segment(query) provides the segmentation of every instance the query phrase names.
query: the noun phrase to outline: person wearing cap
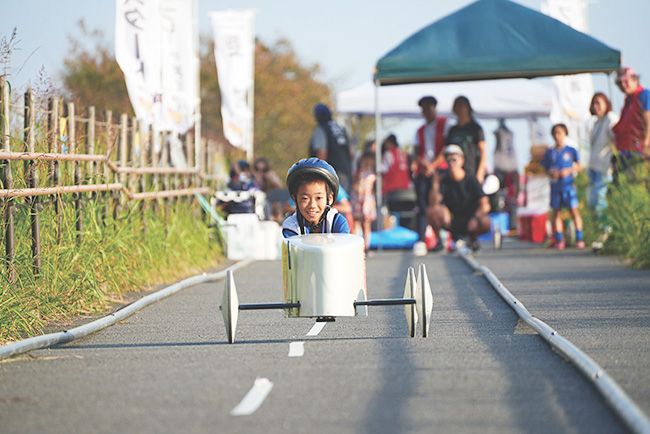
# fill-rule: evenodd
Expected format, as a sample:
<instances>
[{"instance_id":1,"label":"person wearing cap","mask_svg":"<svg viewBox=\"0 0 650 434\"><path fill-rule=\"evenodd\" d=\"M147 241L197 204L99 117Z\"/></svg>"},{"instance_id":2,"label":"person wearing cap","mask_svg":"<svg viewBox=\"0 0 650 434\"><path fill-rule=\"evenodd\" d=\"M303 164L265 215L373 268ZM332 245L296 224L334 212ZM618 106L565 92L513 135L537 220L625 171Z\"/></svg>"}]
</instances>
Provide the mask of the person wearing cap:
<instances>
[{"instance_id":1,"label":"person wearing cap","mask_svg":"<svg viewBox=\"0 0 650 434\"><path fill-rule=\"evenodd\" d=\"M413 184L417 199L417 225L418 239L413 248L413 253L419 256L425 255L427 251L425 240L425 235L428 224L426 215L429 202L429 197L433 178L437 171L443 173L448 168L442 152L445 145L445 138L448 128L448 123L446 118L437 115L437 99L432 96L424 96L418 102L425 122L417 131L413 151L413 162L411 168L413 175ZM441 242L433 250L438 250L442 248Z\"/></svg>"},{"instance_id":2,"label":"person wearing cap","mask_svg":"<svg viewBox=\"0 0 650 434\"><path fill-rule=\"evenodd\" d=\"M430 205L427 211L427 215L429 222L437 233L443 228L449 231L455 241L468 237L467 244L473 251L480 248L478 236L490 231L491 225L489 214L491 208L487 197L483 191L481 185L473 174L466 172L463 166L465 162L464 153L461 147L455 144L450 144L444 150L444 156L449 167L448 173L432 186L430 198Z\"/></svg>"},{"instance_id":3,"label":"person wearing cap","mask_svg":"<svg viewBox=\"0 0 650 434\"><path fill-rule=\"evenodd\" d=\"M629 167L630 163L640 155L650 158L650 91L640 85L639 77L631 67L618 69L616 76L616 83L619 88L626 96L624 105L622 109L619 122L613 128L617 153L613 160L614 181L617 182L617 174Z\"/></svg>"},{"instance_id":4,"label":"person wearing cap","mask_svg":"<svg viewBox=\"0 0 650 434\"><path fill-rule=\"evenodd\" d=\"M341 185L350 192L352 175L352 157L349 144L349 140L346 132L342 127L332 120L332 115L330 109L324 104L317 104L314 108L313 113L318 124L315 128L311 137L309 147L309 156L318 158L327 162L332 165L338 174Z\"/></svg>"},{"instance_id":5,"label":"person wearing cap","mask_svg":"<svg viewBox=\"0 0 650 434\"><path fill-rule=\"evenodd\" d=\"M289 169L286 180L290 195L296 206L296 211L283 222L282 234L286 238L293 236L314 233L350 233L349 225L345 216L332 207L334 200L338 195L339 185L339 178L334 168L327 162L314 157L298 161Z\"/></svg>"}]
</instances>

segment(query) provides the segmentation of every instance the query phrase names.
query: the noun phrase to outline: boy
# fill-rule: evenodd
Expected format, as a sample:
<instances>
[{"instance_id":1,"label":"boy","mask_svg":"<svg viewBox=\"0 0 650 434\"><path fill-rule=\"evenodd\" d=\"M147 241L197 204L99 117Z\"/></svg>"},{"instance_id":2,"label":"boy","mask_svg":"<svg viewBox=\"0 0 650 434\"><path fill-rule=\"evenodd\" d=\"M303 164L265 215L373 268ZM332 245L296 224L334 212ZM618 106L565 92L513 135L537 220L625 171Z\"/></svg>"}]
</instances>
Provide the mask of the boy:
<instances>
[{"instance_id":1,"label":"boy","mask_svg":"<svg viewBox=\"0 0 650 434\"><path fill-rule=\"evenodd\" d=\"M575 248L584 249L582 218L578 209L579 204L573 180L574 169L578 173L582 168L579 159L579 154L575 149L564 144L565 140L568 135L568 130L565 124L556 124L551 128L551 133L556 143L555 148L547 150L542 160L541 164L546 170L551 179L551 195L550 204L553 211L553 223L555 231L555 242L554 247L561 250L565 248L565 242L563 236L563 223L561 215L561 207L569 207L576 227L576 239Z\"/></svg>"},{"instance_id":2,"label":"boy","mask_svg":"<svg viewBox=\"0 0 650 434\"><path fill-rule=\"evenodd\" d=\"M339 189L339 180L336 172L330 164L317 158L301 159L289 169L286 180L290 195L296 205L296 212L284 220L282 233L285 238L297 235L313 233L350 233L349 225L345 216L339 213L332 205Z\"/></svg>"}]
</instances>

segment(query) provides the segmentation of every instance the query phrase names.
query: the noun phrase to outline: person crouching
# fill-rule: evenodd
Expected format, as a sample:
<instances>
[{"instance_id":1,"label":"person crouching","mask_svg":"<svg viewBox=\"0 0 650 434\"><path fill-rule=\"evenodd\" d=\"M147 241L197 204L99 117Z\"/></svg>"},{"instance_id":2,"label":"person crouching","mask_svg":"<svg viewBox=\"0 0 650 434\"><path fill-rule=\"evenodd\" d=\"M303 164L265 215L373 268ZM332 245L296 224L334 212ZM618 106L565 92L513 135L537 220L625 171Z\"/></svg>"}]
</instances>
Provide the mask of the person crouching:
<instances>
[{"instance_id":1,"label":"person crouching","mask_svg":"<svg viewBox=\"0 0 650 434\"><path fill-rule=\"evenodd\" d=\"M285 238L312 233L350 233L349 225L345 216L341 214L332 206L339 190L339 181L337 173L331 165L325 161L317 158L301 159L289 169L286 180L287 186L292 199L296 206L296 212L284 220L282 232Z\"/></svg>"},{"instance_id":2,"label":"person crouching","mask_svg":"<svg viewBox=\"0 0 650 434\"><path fill-rule=\"evenodd\" d=\"M434 180L430 195L430 205L427 211L427 215L429 222L438 234L441 228L450 232L455 241L468 236L467 245L473 250L477 250L480 246L477 239L479 235L489 232L491 227L489 212L491 208L487 197L483 192L481 185L473 174L469 174L463 169L464 157L462 149L453 143L444 148L444 155L449 167L449 173L438 182Z\"/></svg>"}]
</instances>

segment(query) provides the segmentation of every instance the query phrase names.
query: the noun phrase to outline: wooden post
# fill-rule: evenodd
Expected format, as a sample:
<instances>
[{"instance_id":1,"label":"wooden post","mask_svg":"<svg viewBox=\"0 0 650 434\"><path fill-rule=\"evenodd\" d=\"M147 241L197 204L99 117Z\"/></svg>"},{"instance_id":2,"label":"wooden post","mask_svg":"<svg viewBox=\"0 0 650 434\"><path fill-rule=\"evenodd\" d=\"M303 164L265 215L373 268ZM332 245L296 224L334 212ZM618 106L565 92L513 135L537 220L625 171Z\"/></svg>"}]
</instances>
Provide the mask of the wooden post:
<instances>
[{"instance_id":1,"label":"wooden post","mask_svg":"<svg viewBox=\"0 0 650 434\"><path fill-rule=\"evenodd\" d=\"M94 106L90 106L88 109L88 120L86 126L86 152L89 154L95 154L95 122L96 112ZM87 166L87 174L90 179L90 184L95 183L96 179L96 173L95 167L97 163L90 161Z\"/></svg>"},{"instance_id":2,"label":"wooden post","mask_svg":"<svg viewBox=\"0 0 650 434\"><path fill-rule=\"evenodd\" d=\"M105 124L106 130L105 134L106 140L106 150L107 160L114 161L117 152L113 149L114 145L112 122L112 111L106 109L105 114ZM104 200L103 217L104 223L110 212L111 203L113 199L113 193L104 192L106 193L102 193ZM111 182L111 171L108 164L104 164L103 175L104 182L107 183Z\"/></svg>"},{"instance_id":3,"label":"wooden post","mask_svg":"<svg viewBox=\"0 0 650 434\"><path fill-rule=\"evenodd\" d=\"M194 139L194 133L190 130L186 135L186 146L187 166L191 168L194 164L194 150L195 152L194 146L195 148Z\"/></svg>"},{"instance_id":4,"label":"wooden post","mask_svg":"<svg viewBox=\"0 0 650 434\"><path fill-rule=\"evenodd\" d=\"M50 99L50 109L51 123L50 121L51 130L50 134L52 139L51 144L51 152L56 153L60 152L61 127L60 114L60 99L55 97ZM57 239L60 239L62 229L63 217L63 203L60 195L52 195L51 200L55 205L55 211L58 221L57 230L56 228ZM53 161L50 178L51 182L54 186L60 186L61 173L59 161Z\"/></svg>"},{"instance_id":5,"label":"wooden post","mask_svg":"<svg viewBox=\"0 0 650 434\"><path fill-rule=\"evenodd\" d=\"M128 135L128 118L126 114L122 114L120 120L120 134L119 155L120 167L126 168L127 164L127 155L128 143L127 139ZM119 203L119 207L116 206L114 213L115 218L117 218L117 212L124 204L126 200L125 196L121 196ZM126 189L126 173L121 173L119 176L119 181Z\"/></svg>"},{"instance_id":6,"label":"wooden post","mask_svg":"<svg viewBox=\"0 0 650 434\"><path fill-rule=\"evenodd\" d=\"M40 225L40 206L38 196L34 196L27 199L30 206L30 214L32 238L33 269L35 278L38 279L41 273L41 248ZM24 119L26 151L31 153L35 153L35 123L36 119L35 104L32 90L30 89L25 94L24 98L25 114ZM38 173L34 160L26 163L26 173L29 173L29 182L28 184L30 188L39 188Z\"/></svg>"},{"instance_id":7,"label":"wooden post","mask_svg":"<svg viewBox=\"0 0 650 434\"><path fill-rule=\"evenodd\" d=\"M131 125L129 145L129 162L131 167L137 167L137 149L139 146L139 124L138 119L134 117L131 121ZM134 174L128 174L127 179L128 189L132 192L136 192L136 180Z\"/></svg>"},{"instance_id":8,"label":"wooden post","mask_svg":"<svg viewBox=\"0 0 650 434\"><path fill-rule=\"evenodd\" d=\"M76 133L76 120L74 103L70 102L67 105L68 110L67 119L67 134L68 152L71 154L77 154ZM75 205L75 212L76 220L75 225L77 232L77 242L80 243L83 241L83 201L81 193L73 193L73 197ZM81 185L82 181L81 166L77 161L72 161L73 171L73 181L75 185Z\"/></svg>"},{"instance_id":9,"label":"wooden post","mask_svg":"<svg viewBox=\"0 0 650 434\"><path fill-rule=\"evenodd\" d=\"M161 157L162 167L168 167L169 157L169 132L164 132L162 138L162 150ZM164 217L167 224L169 217L169 201L168 197L163 199L164 207ZM169 190L170 188L169 174L165 174L163 177L163 190Z\"/></svg>"},{"instance_id":10,"label":"wooden post","mask_svg":"<svg viewBox=\"0 0 650 434\"><path fill-rule=\"evenodd\" d=\"M151 138L150 133L148 140L142 128L142 122L137 123L139 134L139 154L140 162L139 167L144 168L147 166L148 155L147 144L151 143L150 138ZM145 215L147 207L147 200L142 200L140 204L140 214L141 212L143 226L142 227L143 234L146 234L147 228ZM146 189L147 174L141 174L139 180L139 190L144 193ZM151 129L147 130L150 132Z\"/></svg>"},{"instance_id":11,"label":"wooden post","mask_svg":"<svg viewBox=\"0 0 650 434\"><path fill-rule=\"evenodd\" d=\"M4 218L6 223L5 242L5 250L7 258L7 274L9 281L14 282L16 278L14 263L15 250L14 227L15 204L13 199L7 199L5 206ZM0 127L4 151L10 152L10 133L9 129L10 111L10 99L9 84L2 80L2 119L0 122ZM11 170L10 159L0 162L2 169L2 184L5 189L9 189L13 188L13 176Z\"/></svg>"},{"instance_id":12,"label":"wooden post","mask_svg":"<svg viewBox=\"0 0 650 434\"><path fill-rule=\"evenodd\" d=\"M192 132L188 132L185 136L185 155L187 155L187 166L190 167L190 163L192 160L190 156L194 145L193 140L193 136ZM192 175L183 175L183 188L189 188L191 184L192 179ZM192 203L193 202L193 198L189 197L187 202Z\"/></svg>"},{"instance_id":13,"label":"wooden post","mask_svg":"<svg viewBox=\"0 0 650 434\"><path fill-rule=\"evenodd\" d=\"M152 124L151 129L151 157L150 159L152 167L159 167L159 153L161 150L161 134L159 130ZM152 191L158 191L160 188L160 176L157 174L152 174L151 178L151 187ZM154 199L152 206L154 215L157 216L159 208L159 199Z\"/></svg>"}]
</instances>

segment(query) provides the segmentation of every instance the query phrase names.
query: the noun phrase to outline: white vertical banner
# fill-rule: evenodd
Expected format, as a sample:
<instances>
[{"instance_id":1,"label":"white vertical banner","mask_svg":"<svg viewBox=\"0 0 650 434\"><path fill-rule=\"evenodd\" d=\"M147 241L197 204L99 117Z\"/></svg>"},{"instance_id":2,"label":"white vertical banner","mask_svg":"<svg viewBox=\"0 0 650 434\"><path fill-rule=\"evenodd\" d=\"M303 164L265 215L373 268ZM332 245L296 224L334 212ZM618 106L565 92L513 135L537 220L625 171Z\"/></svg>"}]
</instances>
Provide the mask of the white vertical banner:
<instances>
[{"instance_id":1,"label":"white vertical banner","mask_svg":"<svg viewBox=\"0 0 650 434\"><path fill-rule=\"evenodd\" d=\"M253 111L252 102L254 90L254 35L253 10L247 10L237 11L230 10L210 13L213 27L215 46L215 57L222 101L221 111L223 123L224 135L231 144L246 151L248 158L252 157L253 145Z\"/></svg>"},{"instance_id":2,"label":"white vertical banner","mask_svg":"<svg viewBox=\"0 0 650 434\"><path fill-rule=\"evenodd\" d=\"M577 150L583 147L579 145L588 139L586 132L586 123L590 117L589 104L594 92L593 80L591 74L578 74L574 75L560 76L553 77L554 91L552 97L552 107L550 118L553 123L564 123L568 126L570 135ZM542 12L583 33L588 32L587 11L587 4L585 0L548 0L541 5Z\"/></svg>"},{"instance_id":3,"label":"white vertical banner","mask_svg":"<svg viewBox=\"0 0 650 434\"><path fill-rule=\"evenodd\" d=\"M162 116L161 100L162 100L160 52L160 5L159 0L116 0L115 45L115 52L116 60L124 74L128 93L137 118L147 125L159 123Z\"/></svg>"},{"instance_id":4,"label":"white vertical banner","mask_svg":"<svg viewBox=\"0 0 650 434\"><path fill-rule=\"evenodd\" d=\"M162 121L164 129L180 134L187 132L194 125L194 113L198 91L198 75L196 58L198 54L198 49L195 42L195 33L193 27L193 8L194 0L161 0L161 40L162 106Z\"/></svg>"}]
</instances>

